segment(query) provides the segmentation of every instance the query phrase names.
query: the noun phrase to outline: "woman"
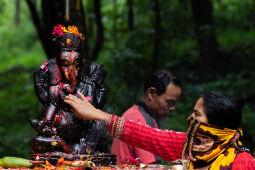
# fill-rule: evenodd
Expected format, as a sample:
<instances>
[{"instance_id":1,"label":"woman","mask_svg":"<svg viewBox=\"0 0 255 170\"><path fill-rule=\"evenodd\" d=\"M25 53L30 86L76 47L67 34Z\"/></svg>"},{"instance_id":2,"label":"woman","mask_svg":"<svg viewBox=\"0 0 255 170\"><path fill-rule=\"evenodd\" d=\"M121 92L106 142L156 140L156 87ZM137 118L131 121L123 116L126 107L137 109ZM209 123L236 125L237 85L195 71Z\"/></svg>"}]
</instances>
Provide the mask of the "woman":
<instances>
[{"instance_id":1,"label":"woman","mask_svg":"<svg viewBox=\"0 0 255 170\"><path fill-rule=\"evenodd\" d=\"M197 102L192 113L189 117L189 125L187 133L155 129L130 120L126 120L117 116L108 114L100 110L94 108L85 98L82 94L79 94L81 99L78 98L72 95L67 96L65 100L66 103L70 104L74 111L80 118L88 120L99 120L104 121L109 131L109 134L127 143L140 147L153 153L168 161L172 161L178 159L185 159L187 164L187 168L192 169L196 168L203 169L232 169L236 170L245 169L255 169L255 160L242 146L242 144L239 140L242 135L242 130L240 127L242 113L239 107L232 100L221 94L216 92L204 92Z\"/></svg>"}]
</instances>

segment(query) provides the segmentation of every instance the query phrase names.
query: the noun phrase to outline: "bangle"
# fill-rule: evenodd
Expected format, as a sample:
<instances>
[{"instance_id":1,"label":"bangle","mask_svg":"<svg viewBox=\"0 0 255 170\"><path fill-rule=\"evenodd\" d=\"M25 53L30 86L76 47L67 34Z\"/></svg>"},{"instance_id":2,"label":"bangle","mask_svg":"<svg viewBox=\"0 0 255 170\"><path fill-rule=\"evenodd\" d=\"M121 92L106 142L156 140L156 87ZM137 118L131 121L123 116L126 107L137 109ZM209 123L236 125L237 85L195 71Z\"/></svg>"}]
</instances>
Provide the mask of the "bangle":
<instances>
[{"instance_id":1,"label":"bangle","mask_svg":"<svg viewBox=\"0 0 255 170\"><path fill-rule=\"evenodd\" d=\"M113 123L111 127L111 134L114 138L115 132L116 119L119 117L114 117L113 119Z\"/></svg>"},{"instance_id":2,"label":"bangle","mask_svg":"<svg viewBox=\"0 0 255 170\"><path fill-rule=\"evenodd\" d=\"M125 118L124 120L124 118L120 118L118 122L116 133L117 133L116 136L116 138L121 139L122 132L124 123Z\"/></svg>"},{"instance_id":3,"label":"bangle","mask_svg":"<svg viewBox=\"0 0 255 170\"><path fill-rule=\"evenodd\" d=\"M123 127L125 120L125 119L114 115L114 114L110 116L109 120L105 122L107 127L109 131L109 135L110 135L119 139L121 138L121 134L122 134Z\"/></svg>"},{"instance_id":4,"label":"bangle","mask_svg":"<svg viewBox=\"0 0 255 170\"><path fill-rule=\"evenodd\" d=\"M112 124L112 117L113 117L115 116L111 114L108 120L105 121L105 124L108 130L111 126Z\"/></svg>"}]
</instances>

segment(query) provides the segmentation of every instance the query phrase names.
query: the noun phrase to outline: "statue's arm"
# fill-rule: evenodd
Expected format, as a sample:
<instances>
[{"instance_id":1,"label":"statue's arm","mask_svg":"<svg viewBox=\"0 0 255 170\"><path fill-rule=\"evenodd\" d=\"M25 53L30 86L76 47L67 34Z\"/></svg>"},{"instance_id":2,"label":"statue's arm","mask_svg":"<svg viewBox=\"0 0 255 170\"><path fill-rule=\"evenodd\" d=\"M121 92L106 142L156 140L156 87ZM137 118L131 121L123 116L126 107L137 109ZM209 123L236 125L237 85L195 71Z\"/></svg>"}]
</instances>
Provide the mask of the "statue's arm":
<instances>
[{"instance_id":1,"label":"statue's arm","mask_svg":"<svg viewBox=\"0 0 255 170\"><path fill-rule=\"evenodd\" d=\"M34 73L34 86L35 92L39 100L43 105L45 107L47 107L49 104L49 90L50 86L54 86L59 84L62 80L62 77L55 58L51 58L47 63L46 60L39 70Z\"/></svg>"},{"instance_id":2,"label":"statue's arm","mask_svg":"<svg viewBox=\"0 0 255 170\"><path fill-rule=\"evenodd\" d=\"M106 101L107 93L107 89L104 81L106 77L107 73L106 70L103 69L103 64L100 64L95 67L94 68L92 76L92 81L94 81L96 86L96 96L97 104L97 108L102 109L104 106Z\"/></svg>"},{"instance_id":3,"label":"statue's arm","mask_svg":"<svg viewBox=\"0 0 255 170\"><path fill-rule=\"evenodd\" d=\"M44 120L46 122L43 122L47 124L51 124L51 123L53 119L56 108L56 106L51 103L50 103L48 107L47 108L47 109L45 113Z\"/></svg>"},{"instance_id":4,"label":"statue's arm","mask_svg":"<svg viewBox=\"0 0 255 170\"><path fill-rule=\"evenodd\" d=\"M107 93L107 89L105 83L101 83L99 88L97 89L96 96L99 110L100 108L101 110L104 106L106 101Z\"/></svg>"},{"instance_id":5,"label":"statue's arm","mask_svg":"<svg viewBox=\"0 0 255 170\"><path fill-rule=\"evenodd\" d=\"M46 71L41 69L37 71L34 74L34 87L35 93L39 100L45 108L46 107L48 106L48 75Z\"/></svg>"}]
</instances>

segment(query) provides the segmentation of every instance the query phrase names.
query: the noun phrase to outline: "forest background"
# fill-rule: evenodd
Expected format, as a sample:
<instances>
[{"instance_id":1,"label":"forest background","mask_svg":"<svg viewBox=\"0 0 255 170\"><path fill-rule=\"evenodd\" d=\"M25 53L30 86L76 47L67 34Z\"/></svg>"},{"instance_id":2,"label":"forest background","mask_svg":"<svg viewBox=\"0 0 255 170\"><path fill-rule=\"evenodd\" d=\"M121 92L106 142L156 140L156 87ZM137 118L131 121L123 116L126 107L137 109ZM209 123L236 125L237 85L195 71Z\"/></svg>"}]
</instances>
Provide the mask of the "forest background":
<instances>
[{"instance_id":1,"label":"forest background","mask_svg":"<svg viewBox=\"0 0 255 170\"><path fill-rule=\"evenodd\" d=\"M30 143L35 132L28 123L29 118L42 118L45 109L39 102L34 92L33 74L44 61L56 56L56 50L52 42L51 32L53 27L59 24L76 25L86 38L82 45L81 54L95 64L104 63L104 67L108 74L106 80L108 90L107 101L103 111L121 114L134 103L136 99L141 97L143 90L143 83L146 76L156 68L168 68L176 71L182 79L184 87L182 97L171 117L163 121L163 128L186 131L186 118L192 111L193 107L201 92L208 90L214 90L219 91L237 100L242 108L243 112L243 119L242 124L244 131L243 143L251 149L251 153L255 156L255 88L255 45L255 0L150 0L137 1L131 0L17 0L0 0L0 124L0 157L9 156L18 156L28 158L31 153ZM110 148L112 138L108 137Z\"/></svg>"}]
</instances>

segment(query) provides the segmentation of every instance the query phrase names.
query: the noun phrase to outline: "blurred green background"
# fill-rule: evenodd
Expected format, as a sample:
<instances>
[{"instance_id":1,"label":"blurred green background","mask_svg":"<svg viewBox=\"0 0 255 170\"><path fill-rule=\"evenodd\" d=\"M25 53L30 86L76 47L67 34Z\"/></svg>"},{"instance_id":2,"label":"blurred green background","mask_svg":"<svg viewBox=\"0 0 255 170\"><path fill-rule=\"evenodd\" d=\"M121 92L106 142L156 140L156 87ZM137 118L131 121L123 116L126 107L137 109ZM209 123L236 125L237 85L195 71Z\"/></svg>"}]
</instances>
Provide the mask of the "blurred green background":
<instances>
[{"instance_id":1,"label":"blurred green background","mask_svg":"<svg viewBox=\"0 0 255 170\"><path fill-rule=\"evenodd\" d=\"M163 122L163 128L186 131L186 118L192 111L193 107L201 92L205 90L216 90L236 99L240 104L243 110L243 123L244 135L243 142L255 155L255 129L253 123L255 123L255 92L254 88L255 84L255 38L255 0L174 0L170 1L156 0L135 1L131 0L75 0L69 1L70 21L65 22L66 10L66 0L0 0L0 7L0 138L0 157L9 156L18 156L28 158L31 153L30 143L35 132L28 123L28 117L41 118L45 110L36 98L34 91L33 74L45 60L55 57L52 51L50 32L55 24L74 24L79 26L86 37L82 54L96 64L103 62L108 74L106 80L108 91L107 102L103 110L120 115L134 103L136 99L141 97L143 90L143 83L145 78L153 69L165 67L175 70L181 77L184 87L181 100L177 105L175 112ZM109 137L109 150L112 138Z\"/></svg>"}]
</instances>

